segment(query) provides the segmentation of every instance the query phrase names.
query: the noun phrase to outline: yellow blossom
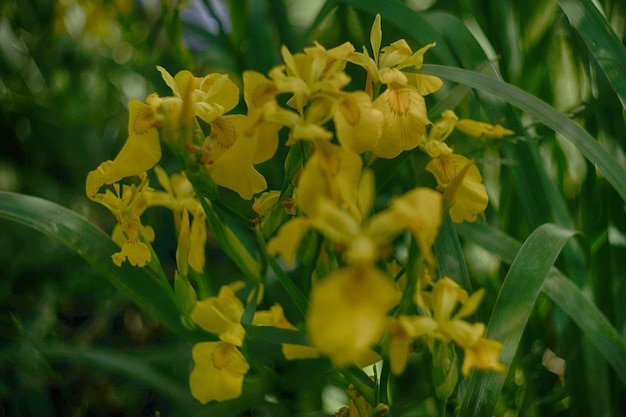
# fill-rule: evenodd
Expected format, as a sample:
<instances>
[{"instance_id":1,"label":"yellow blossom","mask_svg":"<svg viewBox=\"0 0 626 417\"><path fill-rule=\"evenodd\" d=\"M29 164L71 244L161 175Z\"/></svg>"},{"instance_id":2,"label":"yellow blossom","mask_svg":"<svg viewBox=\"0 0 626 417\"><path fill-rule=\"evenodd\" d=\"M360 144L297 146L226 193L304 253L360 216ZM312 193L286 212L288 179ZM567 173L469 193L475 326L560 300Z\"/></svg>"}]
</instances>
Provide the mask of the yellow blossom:
<instances>
[{"instance_id":1,"label":"yellow blossom","mask_svg":"<svg viewBox=\"0 0 626 417\"><path fill-rule=\"evenodd\" d=\"M498 356L503 346L499 341L482 338L474 344L466 347L464 349L465 354L462 366L462 372L464 376L468 376L472 369L481 369L502 372L506 369L504 365L498 361Z\"/></svg>"},{"instance_id":2,"label":"yellow blossom","mask_svg":"<svg viewBox=\"0 0 626 417\"><path fill-rule=\"evenodd\" d=\"M163 79L173 92L175 98L179 100L180 112L183 108L183 100L190 100L190 115L184 114L180 116L185 121L189 121L194 115L209 123L213 122L217 118L234 108L237 104L239 100L239 89L230 79L226 74L210 74L204 77L196 77L190 72L185 70L179 72L173 77L162 67L158 66L157 69L161 74Z\"/></svg>"},{"instance_id":3,"label":"yellow blossom","mask_svg":"<svg viewBox=\"0 0 626 417\"><path fill-rule=\"evenodd\" d=\"M388 310L398 303L400 297L391 279L371 265L355 265L332 272L313 287L307 318L307 330L311 343L329 356L338 365L352 364L369 351L371 346L379 340L386 326Z\"/></svg>"},{"instance_id":4,"label":"yellow blossom","mask_svg":"<svg viewBox=\"0 0 626 417\"><path fill-rule=\"evenodd\" d=\"M455 154L445 155L443 154L438 157L434 158L427 164L426 169L434 175L439 185L444 190L444 198L447 200L450 207L450 216L455 223L460 223L464 221L472 222L476 220L478 214L484 211L488 203L488 197L485 186L482 182L482 177L478 169L472 161L461 155Z\"/></svg>"},{"instance_id":5,"label":"yellow blossom","mask_svg":"<svg viewBox=\"0 0 626 417\"><path fill-rule=\"evenodd\" d=\"M241 352L233 344L222 341L216 342L203 342L195 344L192 350L194 365L189 378L190 389L193 396L203 404L213 400L222 401L237 398L241 395L244 377L249 369L249 365Z\"/></svg>"},{"instance_id":6,"label":"yellow blossom","mask_svg":"<svg viewBox=\"0 0 626 417\"><path fill-rule=\"evenodd\" d=\"M242 301L236 296L232 287L226 285L221 287L217 296L208 298L197 302L190 316L192 320L205 330L219 335L220 340L227 342L236 346L242 346L245 333L244 329L240 322L244 311L244 307Z\"/></svg>"},{"instance_id":7,"label":"yellow blossom","mask_svg":"<svg viewBox=\"0 0 626 417\"><path fill-rule=\"evenodd\" d=\"M502 346L499 342L484 338L485 327L483 323L469 323L464 319L475 312L484 294L483 290L475 292L471 297L454 281L448 277L444 277L432 284L432 292L425 292L420 284L417 289L414 298L419 307L425 312L426 316L405 316L398 323L402 325L398 331L398 324L392 330L392 335L395 339L391 345L394 349L389 352L396 357L391 360L399 363L394 367L397 371L402 369L406 360L402 350L395 345L426 335L429 347L433 348L434 340L439 340L444 343L449 343L453 341L466 351L462 371L466 376L472 368L487 369L502 371L504 366L497 361L498 354Z\"/></svg>"},{"instance_id":8,"label":"yellow blossom","mask_svg":"<svg viewBox=\"0 0 626 417\"><path fill-rule=\"evenodd\" d=\"M112 259L116 265L120 266L126 259L134 266L144 267L151 259L150 247L144 242L150 242L154 240L154 232L151 227L142 225L140 216L148 206L146 195L149 189L148 180L146 174L142 172L140 184L125 185L113 184L113 190L108 189L104 192L99 192L89 195L90 199L103 205L113 213L118 221L113 233L114 240L121 246L121 251L112 255Z\"/></svg>"}]
</instances>

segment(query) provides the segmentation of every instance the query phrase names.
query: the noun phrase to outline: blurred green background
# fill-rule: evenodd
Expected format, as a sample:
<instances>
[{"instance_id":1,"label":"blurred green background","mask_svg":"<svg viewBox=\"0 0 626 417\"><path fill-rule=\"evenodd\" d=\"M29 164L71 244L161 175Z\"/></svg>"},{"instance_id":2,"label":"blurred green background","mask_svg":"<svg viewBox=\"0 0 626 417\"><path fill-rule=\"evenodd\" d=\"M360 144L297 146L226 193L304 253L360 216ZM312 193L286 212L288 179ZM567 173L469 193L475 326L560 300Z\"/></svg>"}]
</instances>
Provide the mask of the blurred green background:
<instances>
[{"instance_id":1,"label":"blurred green background","mask_svg":"<svg viewBox=\"0 0 626 417\"><path fill-rule=\"evenodd\" d=\"M369 44L369 29L376 11L383 13L384 44L404 36L414 48L422 45L411 35L435 33L449 46L456 65L481 72L491 62L504 80L536 96L573 117L626 167L626 131L623 105L580 34L569 22L556 0L531 0L524 2L492 0L421 1L219 0L160 1L155 0L4 0L0 6L0 189L42 197L77 211L109 232L115 219L83 196L85 175L103 160L113 158L126 139L128 99L144 100L151 91L168 94L155 65L165 66L171 74L187 68L197 75L225 71L240 85L242 70L253 69L264 73L279 62L280 45L286 44L293 53L317 40L329 48L350 40L357 49ZM0 219L0 416L116 416L191 415L202 410L186 391L190 344L177 340L140 311L81 258L56 242L22 226ZM572 145L518 111L525 134L492 149L481 150L481 164L492 202L486 220L521 241L542 222L564 222L582 232L586 243L569 251L577 261L560 264L596 303L622 335L626 335L626 218L620 197ZM524 338L518 364L523 370L506 387L497 415L622 415L626 410L619 402L626 390L596 354L584 347L567 349L568 340L576 346L582 338L563 317L553 315L550 304L542 298ZM280 406L264 399L251 405L254 412L212 408L223 415L289 415L323 408L314 395L324 388L322 381L307 381L316 388L284 385L286 378L306 373L306 365L294 365L272 389L285 395ZM477 286L487 287L492 304L505 272L498 261L476 244L463 242L472 278ZM626 40L626 1L601 0L597 2L622 45ZM547 346L576 365L566 386L539 364ZM156 211L147 214L166 231L160 248L165 263L174 264L173 236L169 220ZM472 93L458 107L459 114L493 122L502 121L499 115L482 113ZM230 279L237 275L214 247L211 255ZM413 15L421 16L431 25L406 33ZM435 51L426 56L426 63L451 63ZM399 415L429 415L433 411L424 405ZM279 180L274 166L264 167L270 182ZM544 184L536 170L543 171L552 185ZM554 200L564 209L555 213ZM161 380L149 373L156 369Z\"/></svg>"}]
</instances>

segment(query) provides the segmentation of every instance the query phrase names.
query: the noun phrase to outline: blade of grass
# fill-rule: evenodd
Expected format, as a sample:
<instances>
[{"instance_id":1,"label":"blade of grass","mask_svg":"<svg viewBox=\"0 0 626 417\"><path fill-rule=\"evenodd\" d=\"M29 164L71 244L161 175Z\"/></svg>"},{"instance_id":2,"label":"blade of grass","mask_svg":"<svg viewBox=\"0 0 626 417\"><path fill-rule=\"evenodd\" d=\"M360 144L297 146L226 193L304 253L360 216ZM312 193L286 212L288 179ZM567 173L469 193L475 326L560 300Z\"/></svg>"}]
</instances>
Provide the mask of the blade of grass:
<instances>
[{"instance_id":1,"label":"blade of grass","mask_svg":"<svg viewBox=\"0 0 626 417\"><path fill-rule=\"evenodd\" d=\"M419 72L424 74L435 75L448 80L464 84L489 93L527 112L574 144L582 154L600 170L608 181L620 195L626 202L626 172L618 163L615 158L611 155L589 134L565 115L546 103L516 87L494 78L478 73L457 68L432 65L424 65Z\"/></svg>"},{"instance_id":2,"label":"blade of grass","mask_svg":"<svg viewBox=\"0 0 626 417\"><path fill-rule=\"evenodd\" d=\"M119 250L118 246L99 228L77 213L47 200L25 195L0 191L0 217L25 225L59 241L77 253L98 270L117 288L139 307L170 330L186 338L197 339L198 335L182 326L178 309L155 275L147 268L132 267L127 262L118 268L111 259L111 255Z\"/></svg>"},{"instance_id":3,"label":"blade of grass","mask_svg":"<svg viewBox=\"0 0 626 417\"><path fill-rule=\"evenodd\" d=\"M521 338L545 279L566 242L574 235L574 231L564 229L554 224L545 224L536 229L522 245L511 265L498 296L487 328L486 337L500 341L503 345L499 360L508 368L511 364L519 345ZM507 375L506 373L481 372L471 375L467 388L467 392L462 405L460 415L467 416L491 416Z\"/></svg>"},{"instance_id":4,"label":"blade of grass","mask_svg":"<svg viewBox=\"0 0 626 417\"><path fill-rule=\"evenodd\" d=\"M626 109L626 49L614 32L610 25L593 3L589 0L557 0L558 4L566 15L570 23L580 35L587 46L589 52L594 58L610 82L624 109Z\"/></svg>"}]
</instances>

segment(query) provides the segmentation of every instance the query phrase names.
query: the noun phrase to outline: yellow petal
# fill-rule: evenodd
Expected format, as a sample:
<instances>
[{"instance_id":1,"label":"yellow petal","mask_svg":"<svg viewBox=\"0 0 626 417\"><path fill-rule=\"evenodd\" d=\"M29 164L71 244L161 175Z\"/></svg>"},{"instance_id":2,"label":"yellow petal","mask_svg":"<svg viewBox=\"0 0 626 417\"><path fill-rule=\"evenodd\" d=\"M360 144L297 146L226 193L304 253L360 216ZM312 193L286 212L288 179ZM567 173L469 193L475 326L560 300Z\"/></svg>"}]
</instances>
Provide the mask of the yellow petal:
<instances>
[{"instance_id":1,"label":"yellow petal","mask_svg":"<svg viewBox=\"0 0 626 417\"><path fill-rule=\"evenodd\" d=\"M458 302L465 303L468 298L467 292L457 283L448 277L443 277L435 283L432 293L433 298L432 305L432 309L434 317L438 322L450 320L454 309L456 308Z\"/></svg>"},{"instance_id":2,"label":"yellow petal","mask_svg":"<svg viewBox=\"0 0 626 417\"><path fill-rule=\"evenodd\" d=\"M441 194L434 190L427 188L416 188L393 200L391 204L390 210L397 222L410 230L413 234L421 251L429 262L433 262L434 258L431 251L431 248L437 236L442 221L443 211L443 207Z\"/></svg>"},{"instance_id":3,"label":"yellow petal","mask_svg":"<svg viewBox=\"0 0 626 417\"><path fill-rule=\"evenodd\" d=\"M376 62L378 62L378 58L380 51L380 47L382 39L381 18L380 14L377 13L373 22L370 34L370 42L372 49L374 58Z\"/></svg>"},{"instance_id":4,"label":"yellow petal","mask_svg":"<svg viewBox=\"0 0 626 417\"><path fill-rule=\"evenodd\" d=\"M414 149L421 141L426 129L426 125L430 123L426 114L426 107L424 99L415 89L407 87L388 88L374 101L374 107L383 112L384 120L382 136L373 152L378 156L384 158L393 158L403 151Z\"/></svg>"},{"instance_id":5,"label":"yellow petal","mask_svg":"<svg viewBox=\"0 0 626 417\"><path fill-rule=\"evenodd\" d=\"M342 145L347 147L356 153L361 153L374 150L382 134L383 122L383 115L380 110L373 108L369 96L363 92L354 92L356 93L347 94L344 99L340 102L334 115L337 138Z\"/></svg>"},{"instance_id":6,"label":"yellow petal","mask_svg":"<svg viewBox=\"0 0 626 417\"><path fill-rule=\"evenodd\" d=\"M388 310L398 303L399 297L392 280L371 265L344 268L331 273L313 287L307 318L307 330L311 343L329 356L337 365L346 365L354 363L355 359L366 353L380 338L386 326Z\"/></svg>"},{"instance_id":7,"label":"yellow petal","mask_svg":"<svg viewBox=\"0 0 626 417\"><path fill-rule=\"evenodd\" d=\"M203 404L213 400L222 401L237 398L241 395L244 377L249 370L249 366L243 354L233 345L223 342L202 342L195 345L192 350L194 365L189 378L190 389L193 396Z\"/></svg>"},{"instance_id":8,"label":"yellow petal","mask_svg":"<svg viewBox=\"0 0 626 417\"><path fill-rule=\"evenodd\" d=\"M131 265L135 266L142 267L149 263L151 259L151 252L149 247L145 243L137 241L132 242L128 241L122 245L122 250L112 255L112 261L119 267L127 259Z\"/></svg>"},{"instance_id":9,"label":"yellow petal","mask_svg":"<svg viewBox=\"0 0 626 417\"><path fill-rule=\"evenodd\" d=\"M485 186L482 182L482 177L478 169L472 161L467 161L465 167L461 169L444 194L444 199L451 200L453 205L450 208L450 215L454 223L460 223L464 221L472 222L476 220L478 214L484 211L488 203L488 197ZM452 188L453 184L460 184Z\"/></svg>"},{"instance_id":10,"label":"yellow petal","mask_svg":"<svg viewBox=\"0 0 626 417\"><path fill-rule=\"evenodd\" d=\"M456 128L469 136L480 138L501 138L504 136L511 135L515 133L514 131L507 129L498 124L494 125L483 122L466 119L462 119L457 122Z\"/></svg>"},{"instance_id":11,"label":"yellow petal","mask_svg":"<svg viewBox=\"0 0 626 417\"><path fill-rule=\"evenodd\" d=\"M244 309L243 304L235 294L232 288L228 286L222 286L217 296L208 298L197 302L190 316L192 320L204 329L208 331L219 335L221 339L228 339L229 342L238 346L242 345L245 332L240 322Z\"/></svg>"},{"instance_id":12,"label":"yellow petal","mask_svg":"<svg viewBox=\"0 0 626 417\"><path fill-rule=\"evenodd\" d=\"M444 141L451 133L454 129L458 118L454 112L450 110L445 110L441 115L440 119L434 122L429 131L428 140L431 141Z\"/></svg>"},{"instance_id":13,"label":"yellow petal","mask_svg":"<svg viewBox=\"0 0 626 417\"><path fill-rule=\"evenodd\" d=\"M462 372L464 376L468 376L472 369L492 370L498 372L502 372L507 369L503 364L498 361L498 357L503 346L500 342L494 340L482 338L478 343L471 346L463 348L465 353L462 368Z\"/></svg>"},{"instance_id":14,"label":"yellow petal","mask_svg":"<svg viewBox=\"0 0 626 417\"><path fill-rule=\"evenodd\" d=\"M422 74L407 73L408 84L416 88L419 93L424 96L435 92L439 90L443 85L443 81L439 77Z\"/></svg>"},{"instance_id":15,"label":"yellow petal","mask_svg":"<svg viewBox=\"0 0 626 417\"><path fill-rule=\"evenodd\" d=\"M268 187L264 177L254 168L253 163L256 146L256 138L241 134L241 136L237 136L234 142L214 163L210 168L210 174L215 183L222 186L230 189L236 192L243 198L248 200L252 198L255 194L263 191Z\"/></svg>"},{"instance_id":16,"label":"yellow petal","mask_svg":"<svg viewBox=\"0 0 626 417\"><path fill-rule=\"evenodd\" d=\"M280 229L277 235L268 242L267 247L268 254L272 256L279 255L287 265L289 267L293 267L296 255L300 242L304 235L311 227L311 222L309 218L299 217L291 220L284 224Z\"/></svg>"},{"instance_id":17,"label":"yellow petal","mask_svg":"<svg viewBox=\"0 0 626 417\"><path fill-rule=\"evenodd\" d=\"M318 199L323 195L339 206L345 207L347 211L360 221L360 212L357 205L358 187L361 174L362 160L359 155L345 148L333 144L321 143L307 162L299 180L294 196L297 205L307 216L315 217L318 207Z\"/></svg>"},{"instance_id":18,"label":"yellow petal","mask_svg":"<svg viewBox=\"0 0 626 417\"><path fill-rule=\"evenodd\" d=\"M274 99L275 95L277 94L277 90L273 82L272 82L264 75L255 71L244 71L243 75L244 93L244 99L248 108L249 113L254 110L262 108L264 104Z\"/></svg>"},{"instance_id":19,"label":"yellow petal","mask_svg":"<svg viewBox=\"0 0 626 417\"><path fill-rule=\"evenodd\" d=\"M206 218L201 214L195 214L192 221L190 231L190 249L188 259L189 265L195 272L201 272L204 270L205 262L205 254L207 237Z\"/></svg>"},{"instance_id":20,"label":"yellow petal","mask_svg":"<svg viewBox=\"0 0 626 417\"><path fill-rule=\"evenodd\" d=\"M98 183L105 184L111 184L126 177L138 175L152 168L161 158L161 150L158 132L155 127L155 120L150 106L137 100L130 100L129 105L129 124L128 139L114 160L100 165L96 171L92 171L88 177L88 193L93 191Z\"/></svg>"}]
</instances>

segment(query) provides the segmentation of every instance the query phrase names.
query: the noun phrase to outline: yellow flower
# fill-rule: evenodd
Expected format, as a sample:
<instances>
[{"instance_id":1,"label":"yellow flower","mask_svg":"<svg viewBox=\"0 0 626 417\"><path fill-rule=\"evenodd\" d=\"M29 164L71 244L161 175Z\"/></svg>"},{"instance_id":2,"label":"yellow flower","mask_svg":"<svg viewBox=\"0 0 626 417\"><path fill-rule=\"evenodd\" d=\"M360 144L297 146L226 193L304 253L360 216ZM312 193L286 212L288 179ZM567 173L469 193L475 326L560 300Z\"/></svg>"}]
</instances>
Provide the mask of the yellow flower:
<instances>
[{"instance_id":1,"label":"yellow flower","mask_svg":"<svg viewBox=\"0 0 626 417\"><path fill-rule=\"evenodd\" d=\"M189 100L189 114L179 114L183 122L189 122L193 116L197 116L209 124L235 107L239 100L239 88L224 74L210 74L204 77L196 77L189 71L180 71L173 77L162 67L157 67L163 78L174 94L174 98L161 98L168 106L173 102L177 106L178 113L184 110L183 100ZM158 100L154 105L161 105Z\"/></svg>"},{"instance_id":2,"label":"yellow flower","mask_svg":"<svg viewBox=\"0 0 626 417\"><path fill-rule=\"evenodd\" d=\"M274 304L269 310L255 312L252 324L262 326L269 326L293 330L297 330L295 326L288 321L284 315L282 307L278 304ZM314 358L319 356L320 354L319 350L313 347L293 344L282 344L282 350L283 354L287 360Z\"/></svg>"},{"instance_id":3,"label":"yellow flower","mask_svg":"<svg viewBox=\"0 0 626 417\"><path fill-rule=\"evenodd\" d=\"M425 292L419 284L414 298L417 305L425 312L426 316L404 316L399 323L401 327L399 331L397 323L392 330L392 335L395 340L391 345L394 349L389 352L396 357L391 360L397 362L396 370L401 370L406 360L401 349L395 345L426 335L429 347L433 350L433 343L435 339L448 343L453 341L467 352L462 367L462 371L466 376L472 368L487 369L498 371L504 370L503 365L496 360L502 346L499 342L484 338L485 327L483 323L469 323L463 319L475 312L484 294L483 290L475 292L471 297L454 281L447 277L443 277L432 285L432 292Z\"/></svg>"},{"instance_id":4,"label":"yellow flower","mask_svg":"<svg viewBox=\"0 0 626 417\"><path fill-rule=\"evenodd\" d=\"M154 230L150 227L141 224L140 216L148 206L146 195L149 189L147 176L144 172L140 177L140 184L124 185L120 188L118 183L113 184L113 190L107 189L104 193L100 192L88 195L90 199L103 205L115 215L117 221L117 225L113 233L113 238L121 247L121 251L112 255L113 262L119 267L126 259L134 266L144 267L151 259L150 247L144 242L150 242L154 240Z\"/></svg>"},{"instance_id":5,"label":"yellow flower","mask_svg":"<svg viewBox=\"0 0 626 417\"><path fill-rule=\"evenodd\" d=\"M218 118L212 124L211 134L204 143L204 147L210 150L210 157L207 161L207 168L215 183L235 191L244 199L251 199L255 194L265 190L267 186L265 178L254 168L254 164L262 162L275 151L278 141L278 124L263 124L263 128L258 128L251 131L248 129L249 121L246 115L232 115Z\"/></svg>"},{"instance_id":6,"label":"yellow flower","mask_svg":"<svg viewBox=\"0 0 626 417\"><path fill-rule=\"evenodd\" d=\"M236 346L242 346L245 335L245 331L240 322L244 311L244 307L240 299L236 296L232 286L221 286L218 296L205 299L197 302L190 316L192 320L205 330L219 335L220 340Z\"/></svg>"},{"instance_id":7,"label":"yellow flower","mask_svg":"<svg viewBox=\"0 0 626 417\"><path fill-rule=\"evenodd\" d=\"M442 117L436 121L434 123L429 130L428 141L443 141L447 139L454 129L457 123L458 118L454 112L450 110L445 110L441 115Z\"/></svg>"},{"instance_id":8,"label":"yellow flower","mask_svg":"<svg viewBox=\"0 0 626 417\"><path fill-rule=\"evenodd\" d=\"M194 365L189 378L190 389L193 396L203 404L213 400L222 401L237 398L241 395L244 377L249 369L249 365L243 355L235 345L222 341L217 342L203 342L195 344L192 350Z\"/></svg>"},{"instance_id":9,"label":"yellow flower","mask_svg":"<svg viewBox=\"0 0 626 417\"><path fill-rule=\"evenodd\" d=\"M446 155L442 154L434 158L427 164L426 169L434 175L439 185L444 191L444 198L447 200L450 207L450 216L455 223L460 223L464 221L472 222L476 220L478 214L484 211L488 203L488 197L485 186L482 182L482 177L478 169L472 161L461 155L453 154Z\"/></svg>"},{"instance_id":10,"label":"yellow flower","mask_svg":"<svg viewBox=\"0 0 626 417\"><path fill-rule=\"evenodd\" d=\"M419 316L408 316L402 315L396 318L391 318L389 324L389 330L391 337L389 341L388 352L392 372L399 375L405 368L410 350L410 345L411 341L436 329L436 323L428 318Z\"/></svg>"},{"instance_id":11,"label":"yellow flower","mask_svg":"<svg viewBox=\"0 0 626 417\"><path fill-rule=\"evenodd\" d=\"M360 53L354 52L348 56L349 61L361 66L368 72L368 84L365 90L374 98L374 108L383 112L384 120L382 135L373 151L376 156L384 158L393 158L404 151L413 149L419 145L425 133L426 127L430 122L427 116L426 107L423 95L429 94L439 89L443 83L438 77L412 73L401 71L406 68L420 69L423 63L423 56L434 44L428 45L413 53L406 40L399 40L381 49L382 32L380 22L380 15L377 15L370 33L370 41L374 57L370 58L367 52ZM377 92L371 84L376 82L376 86L385 85L386 89L376 98Z\"/></svg>"},{"instance_id":12,"label":"yellow flower","mask_svg":"<svg viewBox=\"0 0 626 417\"><path fill-rule=\"evenodd\" d=\"M368 354L371 346L379 340L386 327L388 310L398 303L400 297L391 279L371 265L355 265L332 272L313 287L307 318L307 330L311 343L329 356L338 365L352 364L364 355Z\"/></svg>"},{"instance_id":13,"label":"yellow flower","mask_svg":"<svg viewBox=\"0 0 626 417\"><path fill-rule=\"evenodd\" d=\"M301 241L305 234L312 226L310 219L305 217L297 217L283 224L279 230L278 234L269 241L266 247L267 253L271 256L279 255L289 267L293 267L295 263L296 254Z\"/></svg>"},{"instance_id":14,"label":"yellow flower","mask_svg":"<svg viewBox=\"0 0 626 417\"><path fill-rule=\"evenodd\" d=\"M482 338L474 344L466 347L464 349L465 354L462 366L462 372L464 376L468 376L472 369L492 370L500 373L506 369L504 365L498 361L498 357L503 345L498 341Z\"/></svg>"}]
</instances>

